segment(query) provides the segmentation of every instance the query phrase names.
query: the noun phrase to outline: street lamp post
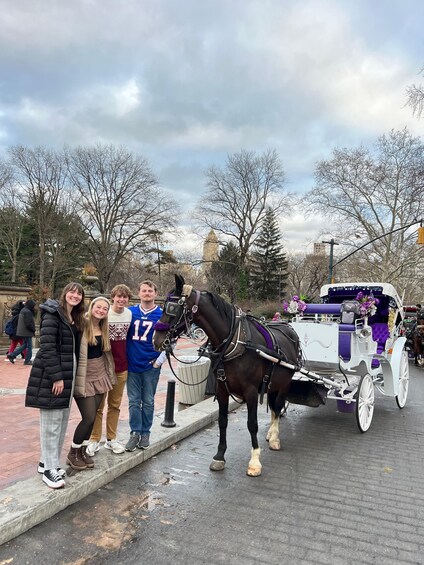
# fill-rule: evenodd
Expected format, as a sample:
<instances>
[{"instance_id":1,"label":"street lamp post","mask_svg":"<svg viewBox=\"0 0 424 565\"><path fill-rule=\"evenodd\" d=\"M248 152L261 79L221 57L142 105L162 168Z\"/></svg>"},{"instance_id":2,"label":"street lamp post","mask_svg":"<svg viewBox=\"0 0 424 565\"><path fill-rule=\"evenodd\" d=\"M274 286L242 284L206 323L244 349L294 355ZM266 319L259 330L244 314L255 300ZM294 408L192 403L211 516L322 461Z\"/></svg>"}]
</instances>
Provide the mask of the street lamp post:
<instances>
[{"instance_id":1,"label":"street lamp post","mask_svg":"<svg viewBox=\"0 0 424 565\"><path fill-rule=\"evenodd\" d=\"M329 241L322 241L322 243L329 244L330 246L329 267L329 273L328 282L330 285L333 281L333 270L334 264L333 266L334 251L334 247L335 245L339 245L340 244L333 239L335 238L333 238Z\"/></svg>"},{"instance_id":2,"label":"street lamp post","mask_svg":"<svg viewBox=\"0 0 424 565\"><path fill-rule=\"evenodd\" d=\"M423 225L424 219L420 219L422 220L417 220L405 226L400 227L385 233L373 239L358 247L353 251L334 263L333 256L333 251L334 245L338 244L333 238L329 241L324 241L322 242L330 244L329 274L329 284L333 283L333 274L334 268L338 265L343 262L354 254L372 243L386 236L399 231L407 229L419 223L417 243L420 244L424 244L424 229Z\"/></svg>"}]
</instances>

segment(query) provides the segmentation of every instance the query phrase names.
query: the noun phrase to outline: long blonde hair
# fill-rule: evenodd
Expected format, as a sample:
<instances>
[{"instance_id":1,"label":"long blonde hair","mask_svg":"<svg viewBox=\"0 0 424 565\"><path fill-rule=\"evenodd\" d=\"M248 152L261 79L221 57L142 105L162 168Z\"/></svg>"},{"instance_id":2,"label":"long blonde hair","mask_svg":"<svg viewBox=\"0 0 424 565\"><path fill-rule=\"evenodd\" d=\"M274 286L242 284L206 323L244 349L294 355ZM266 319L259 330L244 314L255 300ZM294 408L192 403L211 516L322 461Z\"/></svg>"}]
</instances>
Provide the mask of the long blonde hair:
<instances>
[{"instance_id":1,"label":"long blonde hair","mask_svg":"<svg viewBox=\"0 0 424 565\"><path fill-rule=\"evenodd\" d=\"M84 335L89 345L96 345L97 343L96 339L94 335L92 319L92 309L94 305L97 301L102 300L106 302L110 307L110 303L107 297L99 296L94 298L90 304L88 310L86 314L86 322L84 331ZM101 331L102 343L102 349L104 352L112 350L111 349L109 333L109 329L108 316L100 320L99 325Z\"/></svg>"}]
</instances>

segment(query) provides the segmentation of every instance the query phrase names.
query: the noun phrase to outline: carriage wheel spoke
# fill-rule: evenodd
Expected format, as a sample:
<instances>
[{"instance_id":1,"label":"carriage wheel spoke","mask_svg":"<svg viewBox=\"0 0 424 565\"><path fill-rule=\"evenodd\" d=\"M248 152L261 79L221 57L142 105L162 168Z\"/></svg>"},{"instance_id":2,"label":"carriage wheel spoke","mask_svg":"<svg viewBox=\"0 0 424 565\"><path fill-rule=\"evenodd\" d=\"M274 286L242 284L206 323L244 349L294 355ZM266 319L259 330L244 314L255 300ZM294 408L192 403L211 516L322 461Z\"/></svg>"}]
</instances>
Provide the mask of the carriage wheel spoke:
<instances>
[{"instance_id":1,"label":"carriage wheel spoke","mask_svg":"<svg viewBox=\"0 0 424 565\"><path fill-rule=\"evenodd\" d=\"M358 426L361 432L365 432L370 428L374 410L374 387L372 379L370 375L366 374L361 379L358 390L357 397L356 413Z\"/></svg>"}]
</instances>

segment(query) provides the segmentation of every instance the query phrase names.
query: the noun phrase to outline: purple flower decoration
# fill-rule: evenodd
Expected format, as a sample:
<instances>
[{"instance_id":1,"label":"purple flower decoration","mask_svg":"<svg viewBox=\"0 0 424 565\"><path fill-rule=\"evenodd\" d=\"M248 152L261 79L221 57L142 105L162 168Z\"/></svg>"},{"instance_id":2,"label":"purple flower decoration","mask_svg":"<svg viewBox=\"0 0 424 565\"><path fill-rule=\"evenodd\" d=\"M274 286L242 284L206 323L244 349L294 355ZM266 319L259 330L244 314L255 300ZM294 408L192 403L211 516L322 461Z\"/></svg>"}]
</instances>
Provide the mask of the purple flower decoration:
<instances>
[{"instance_id":1,"label":"purple flower decoration","mask_svg":"<svg viewBox=\"0 0 424 565\"><path fill-rule=\"evenodd\" d=\"M377 307L380 301L371 294L366 296L362 291L357 294L356 299L360 304L360 315L365 316L373 315L376 313Z\"/></svg>"},{"instance_id":2,"label":"purple flower decoration","mask_svg":"<svg viewBox=\"0 0 424 565\"><path fill-rule=\"evenodd\" d=\"M283 304L283 308L284 312L292 314L295 314L299 312L303 312L306 308L306 303L302 300L296 295L295 295L291 298L290 302L285 301Z\"/></svg>"}]
</instances>

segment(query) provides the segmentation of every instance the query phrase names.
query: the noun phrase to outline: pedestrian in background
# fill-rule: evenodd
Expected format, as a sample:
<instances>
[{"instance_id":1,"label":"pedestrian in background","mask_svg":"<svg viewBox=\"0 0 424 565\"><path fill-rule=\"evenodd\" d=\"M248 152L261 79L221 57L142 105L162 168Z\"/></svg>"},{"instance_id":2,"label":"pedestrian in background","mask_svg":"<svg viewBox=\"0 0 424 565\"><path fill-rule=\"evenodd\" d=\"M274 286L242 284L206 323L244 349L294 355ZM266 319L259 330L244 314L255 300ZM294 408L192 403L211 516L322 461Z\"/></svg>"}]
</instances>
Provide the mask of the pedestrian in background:
<instances>
[{"instance_id":1,"label":"pedestrian in background","mask_svg":"<svg viewBox=\"0 0 424 565\"><path fill-rule=\"evenodd\" d=\"M106 440L104 447L116 454L121 454L125 452L125 448L117 439L117 431L121 404L128 373L128 364L126 352L126 342L132 316L131 312L127 307L132 294L128 286L121 284L114 287L111 292L112 304L108 315L109 333L112 355L115 363L116 383L110 391L106 393L98 408L95 421L87 449L87 454L92 457L100 448L100 442L102 435L103 408L107 404L106 425Z\"/></svg>"},{"instance_id":2,"label":"pedestrian in background","mask_svg":"<svg viewBox=\"0 0 424 565\"><path fill-rule=\"evenodd\" d=\"M105 393L112 389L116 381L113 357L112 356L109 335L108 314L111 302L106 298L101 296L95 298L90 304L86 317L86 322L82 338L76 379L74 396L81 415L81 419L74 433L73 440L66 462L75 470L81 470L94 467L94 461L86 450L96 417L97 410L104 398Z\"/></svg>"},{"instance_id":3,"label":"pedestrian in background","mask_svg":"<svg viewBox=\"0 0 424 565\"><path fill-rule=\"evenodd\" d=\"M26 351L24 365L32 365L32 339L35 334L35 314L34 312L36 303L33 299L28 299L19 314L16 334L18 338L22 338L22 344L16 348L12 353L8 353L7 357L11 363L15 362L16 357L24 351Z\"/></svg>"},{"instance_id":4,"label":"pedestrian in background","mask_svg":"<svg viewBox=\"0 0 424 565\"><path fill-rule=\"evenodd\" d=\"M153 421L154 411L154 399L160 374L160 368L166 357L165 352L159 353L153 347L152 340L155 324L161 316L162 308L154 303L157 296L157 287L151 280L143 280L139 286L139 292L140 304L130 307L132 318L127 340L128 371L127 388L129 407L130 438L125 447L127 451L133 451L137 448L142 449L148 448L150 444L150 433Z\"/></svg>"},{"instance_id":5,"label":"pedestrian in background","mask_svg":"<svg viewBox=\"0 0 424 565\"><path fill-rule=\"evenodd\" d=\"M13 353L15 349L23 343L23 339L17 336L17 327L19 315L20 312L24 306L24 301L20 300L14 304L11 308L11 317L10 321L12 332L7 334L11 342L9 347L8 354ZM20 352L21 357L25 359L25 350L21 354ZM5 362L10 360L6 357Z\"/></svg>"},{"instance_id":6,"label":"pedestrian in background","mask_svg":"<svg viewBox=\"0 0 424 565\"><path fill-rule=\"evenodd\" d=\"M43 474L43 481L50 487L54 489L65 486L65 472L60 466L60 459L69 418L72 399L80 339L84 326L84 290L80 284L73 282L64 287L59 301L50 299L41 305L40 347L35 357L26 392L25 406L40 408L40 438L41 456L37 471Z\"/></svg>"}]
</instances>

